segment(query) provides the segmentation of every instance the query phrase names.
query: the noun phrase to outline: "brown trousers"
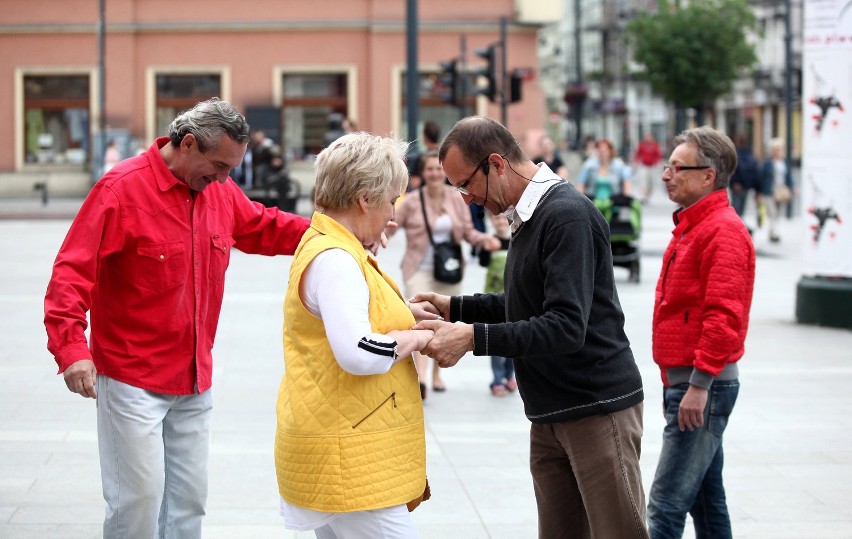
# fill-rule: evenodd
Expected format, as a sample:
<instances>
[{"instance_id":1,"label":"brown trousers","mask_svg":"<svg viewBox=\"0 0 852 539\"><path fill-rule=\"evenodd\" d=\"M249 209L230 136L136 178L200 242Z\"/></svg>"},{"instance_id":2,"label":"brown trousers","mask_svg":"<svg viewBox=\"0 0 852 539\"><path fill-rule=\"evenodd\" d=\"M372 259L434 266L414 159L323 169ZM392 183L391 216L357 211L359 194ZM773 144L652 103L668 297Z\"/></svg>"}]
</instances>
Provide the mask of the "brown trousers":
<instances>
[{"instance_id":1,"label":"brown trousers","mask_svg":"<svg viewBox=\"0 0 852 539\"><path fill-rule=\"evenodd\" d=\"M642 403L622 411L552 424L533 424L530 433L530 464L538 510L540 539L560 539L583 538L606 539L649 538L645 521L645 500L639 463L642 431Z\"/></svg>"}]
</instances>

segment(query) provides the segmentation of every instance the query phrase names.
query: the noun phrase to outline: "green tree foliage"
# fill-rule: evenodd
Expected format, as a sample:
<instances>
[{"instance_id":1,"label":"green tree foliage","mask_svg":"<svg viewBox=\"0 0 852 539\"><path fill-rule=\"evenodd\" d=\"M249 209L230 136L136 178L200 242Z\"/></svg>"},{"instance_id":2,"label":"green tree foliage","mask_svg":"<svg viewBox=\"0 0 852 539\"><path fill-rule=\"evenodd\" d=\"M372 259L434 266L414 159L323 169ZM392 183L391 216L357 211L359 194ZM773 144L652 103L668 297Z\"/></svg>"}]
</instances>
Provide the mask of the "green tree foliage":
<instances>
[{"instance_id":1,"label":"green tree foliage","mask_svg":"<svg viewBox=\"0 0 852 539\"><path fill-rule=\"evenodd\" d=\"M692 107L701 111L703 107L730 91L733 83L745 69L750 68L756 61L754 46L747 41L747 31L755 29L755 17L745 0L694 0L685 7L669 8L666 1L661 1L659 12L641 14L629 24L628 33L634 52L634 60L645 67L639 76L650 83L653 92L679 107Z\"/></svg>"}]
</instances>

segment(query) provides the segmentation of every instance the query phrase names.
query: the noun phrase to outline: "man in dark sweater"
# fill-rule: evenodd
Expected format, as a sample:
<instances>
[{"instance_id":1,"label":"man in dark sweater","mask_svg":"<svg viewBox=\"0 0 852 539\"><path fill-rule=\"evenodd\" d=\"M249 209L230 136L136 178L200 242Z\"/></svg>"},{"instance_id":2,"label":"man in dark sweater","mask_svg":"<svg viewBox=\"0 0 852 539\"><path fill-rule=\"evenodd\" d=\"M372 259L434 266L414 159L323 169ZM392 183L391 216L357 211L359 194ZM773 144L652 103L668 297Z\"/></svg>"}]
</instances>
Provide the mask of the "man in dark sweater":
<instances>
[{"instance_id":1,"label":"man in dark sweater","mask_svg":"<svg viewBox=\"0 0 852 539\"><path fill-rule=\"evenodd\" d=\"M498 122L482 117L469 117L458 122L443 142L438 154L448 178L468 203L477 202L495 214L504 213L512 219L512 236L506 264L504 293L449 297L430 293L417 295L411 301L429 301L446 321L422 322L416 327L434 329L435 337L424 351L445 367L454 366L467 351L480 356L498 355L515 358L517 382L531 426L530 463L538 509L540 537L646 538L647 534L639 458L642 432L642 381L624 330L624 319L614 282L608 224L590 200L544 165L536 165L526 157L509 131Z\"/></svg>"}]
</instances>

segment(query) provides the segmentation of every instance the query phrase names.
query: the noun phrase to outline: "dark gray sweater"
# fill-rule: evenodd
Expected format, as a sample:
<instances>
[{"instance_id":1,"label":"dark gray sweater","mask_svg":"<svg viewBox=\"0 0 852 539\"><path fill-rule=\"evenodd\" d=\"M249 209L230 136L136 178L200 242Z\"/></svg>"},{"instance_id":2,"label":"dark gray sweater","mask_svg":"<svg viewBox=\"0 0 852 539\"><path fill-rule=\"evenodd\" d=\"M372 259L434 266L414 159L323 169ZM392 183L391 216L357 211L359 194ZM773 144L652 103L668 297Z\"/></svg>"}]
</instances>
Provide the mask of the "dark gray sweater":
<instances>
[{"instance_id":1,"label":"dark gray sweater","mask_svg":"<svg viewBox=\"0 0 852 539\"><path fill-rule=\"evenodd\" d=\"M542 197L531 218L516 231L511 241L506 264L504 293L452 297L451 320L474 324L474 355L502 355L514 359L520 393L524 402L526 415L534 423L552 423L623 410L643 401L642 381L624 330L624 319L614 282L608 224L589 199L565 181L553 187Z\"/></svg>"}]
</instances>

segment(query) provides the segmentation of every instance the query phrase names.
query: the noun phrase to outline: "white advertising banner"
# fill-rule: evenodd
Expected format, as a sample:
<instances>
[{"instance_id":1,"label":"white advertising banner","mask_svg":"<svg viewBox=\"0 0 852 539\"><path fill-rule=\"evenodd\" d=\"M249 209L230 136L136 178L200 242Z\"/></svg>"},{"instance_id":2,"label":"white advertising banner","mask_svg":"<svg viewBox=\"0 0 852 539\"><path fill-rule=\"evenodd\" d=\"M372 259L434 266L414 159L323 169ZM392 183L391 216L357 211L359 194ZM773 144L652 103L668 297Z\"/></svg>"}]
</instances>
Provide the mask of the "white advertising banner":
<instances>
[{"instance_id":1,"label":"white advertising banner","mask_svg":"<svg viewBox=\"0 0 852 539\"><path fill-rule=\"evenodd\" d=\"M852 109L852 0L804 0L803 49L803 143L801 189L801 197L807 231L804 258L804 275L827 277L852 277Z\"/></svg>"}]
</instances>

